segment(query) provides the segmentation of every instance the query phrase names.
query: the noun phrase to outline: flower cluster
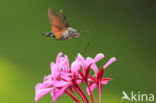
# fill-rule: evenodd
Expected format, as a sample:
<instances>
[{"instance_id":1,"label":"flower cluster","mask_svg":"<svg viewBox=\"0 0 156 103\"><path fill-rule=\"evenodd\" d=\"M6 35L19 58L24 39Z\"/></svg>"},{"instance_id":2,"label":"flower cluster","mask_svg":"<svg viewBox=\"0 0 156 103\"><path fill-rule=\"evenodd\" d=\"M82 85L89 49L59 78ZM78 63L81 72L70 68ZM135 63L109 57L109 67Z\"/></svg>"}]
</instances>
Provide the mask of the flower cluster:
<instances>
[{"instance_id":1,"label":"flower cluster","mask_svg":"<svg viewBox=\"0 0 156 103\"><path fill-rule=\"evenodd\" d=\"M50 93L52 97L52 100L55 101L64 93L67 93L76 103L80 103L80 102L73 94L74 90L75 91L80 95L84 102L85 103L89 103L89 101L88 99L80 87L79 84L84 83L87 85L86 90L89 96L90 94L92 101L92 103L94 103L94 100L92 92L97 86L99 93L99 100L98 102L100 103L100 98L102 90L102 85L105 84L109 83L107 82L111 80L110 78L103 78L104 72L105 69L112 63L117 59L114 57L112 57L99 71L96 63L104 57L104 55L100 53L93 59L89 57L85 58L79 54L78 55L76 59L72 63L70 67L69 65L69 61L67 56L62 57L62 53L59 53L56 59L56 63L51 62L51 74L47 76L44 77L43 83L40 83L36 85L35 90L35 101L37 101L42 97L48 93ZM90 70L93 70L95 74L93 75L94 76L90 75Z\"/></svg>"}]
</instances>

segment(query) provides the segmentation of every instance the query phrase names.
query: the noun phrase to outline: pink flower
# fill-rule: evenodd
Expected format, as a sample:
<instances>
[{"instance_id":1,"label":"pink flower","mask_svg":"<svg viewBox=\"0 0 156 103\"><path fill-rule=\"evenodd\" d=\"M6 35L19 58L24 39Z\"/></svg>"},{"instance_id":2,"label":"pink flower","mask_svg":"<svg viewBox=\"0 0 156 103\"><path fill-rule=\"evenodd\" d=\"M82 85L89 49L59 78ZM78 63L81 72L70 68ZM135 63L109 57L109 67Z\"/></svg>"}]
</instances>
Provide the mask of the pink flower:
<instances>
[{"instance_id":1,"label":"pink flower","mask_svg":"<svg viewBox=\"0 0 156 103\"><path fill-rule=\"evenodd\" d=\"M91 76L89 76L89 80L90 78L93 82L89 85L91 85L90 88L91 92L94 90L96 86L98 87L99 91L99 103L100 103L100 98L102 90L102 84L106 85L108 82L109 81L113 79L107 78L103 78L104 73L104 69L105 69L111 64L115 61L116 61L116 58L114 57L110 59L103 67L98 73L97 71L96 77L97 78L95 78ZM86 89L88 94L90 95L90 92L88 86Z\"/></svg>"},{"instance_id":2,"label":"pink flower","mask_svg":"<svg viewBox=\"0 0 156 103\"><path fill-rule=\"evenodd\" d=\"M116 61L116 58L114 57L110 59L103 67L100 71L96 73L96 78L95 78L91 76L89 76L89 80L93 81L91 84L91 91L93 91L94 90L96 86L101 85L101 88L103 83L104 85L108 83L108 81L113 80L109 78L103 78L104 73L104 69L105 69L111 64L115 61ZM89 90L88 89L87 87L87 93L90 94Z\"/></svg>"},{"instance_id":3,"label":"pink flower","mask_svg":"<svg viewBox=\"0 0 156 103\"><path fill-rule=\"evenodd\" d=\"M101 53L96 55L97 56L93 59L89 57L86 58L86 59L80 54L78 54L77 58L72 63L70 68L69 63L69 61L67 56L65 55L63 58L62 53L59 53L56 59L56 63L52 62L50 66L51 66L51 74L47 76L44 77L43 83L40 83L36 85L35 90L35 101L37 101L48 93L50 93L54 102L64 93L67 93L75 102L80 103L80 102L72 93L75 91L80 95L84 102L85 103L89 103L89 101L87 97L83 91L80 87L79 84L84 83L86 83L88 87L87 88L87 93L91 95L92 103L94 103L94 99L92 93L92 92L96 86L99 88L99 100L102 90L102 84L107 84L109 80L112 80L109 78L103 78L104 70L106 68L117 59L113 58L111 58L103 67L99 72L98 69L96 65L96 63L104 57L105 56ZM95 78L88 73L90 73L90 69L91 69L96 73L93 75L97 76Z\"/></svg>"}]
</instances>

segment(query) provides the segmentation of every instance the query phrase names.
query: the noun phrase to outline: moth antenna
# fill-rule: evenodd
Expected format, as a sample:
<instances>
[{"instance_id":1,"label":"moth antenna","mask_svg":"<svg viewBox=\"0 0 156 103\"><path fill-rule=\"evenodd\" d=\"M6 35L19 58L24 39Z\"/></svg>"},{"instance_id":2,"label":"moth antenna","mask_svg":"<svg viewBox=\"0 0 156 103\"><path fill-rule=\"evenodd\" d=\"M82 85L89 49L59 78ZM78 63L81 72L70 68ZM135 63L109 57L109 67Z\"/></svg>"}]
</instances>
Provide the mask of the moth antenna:
<instances>
[{"instance_id":1,"label":"moth antenna","mask_svg":"<svg viewBox=\"0 0 156 103\"><path fill-rule=\"evenodd\" d=\"M79 34L81 32L89 32L90 30L91 29L86 29L84 30L78 30Z\"/></svg>"}]
</instances>

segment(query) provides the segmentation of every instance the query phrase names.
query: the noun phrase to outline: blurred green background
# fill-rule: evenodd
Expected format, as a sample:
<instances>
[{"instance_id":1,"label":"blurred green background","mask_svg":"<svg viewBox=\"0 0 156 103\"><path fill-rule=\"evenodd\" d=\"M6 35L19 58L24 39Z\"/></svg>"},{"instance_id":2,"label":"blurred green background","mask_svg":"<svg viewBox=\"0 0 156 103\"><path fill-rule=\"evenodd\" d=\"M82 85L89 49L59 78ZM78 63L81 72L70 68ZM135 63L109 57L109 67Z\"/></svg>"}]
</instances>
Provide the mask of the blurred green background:
<instances>
[{"instance_id":1,"label":"blurred green background","mask_svg":"<svg viewBox=\"0 0 156 103\"><path fill-rule=\"evenodd\" d=\"M79 52L84 56L95 57L97 53L104 53L105 57L102 61L98 62L99 68L113 56L117 57L117 61L107 68L105 73L105 77L110 77L114 79L108 85L104 86L104 90L102 94L102 103L121 103L122 91L125 90L128 94L131 91L145 93L151 93L156 94L156 59L156 41L156 2L153 0L1 0L0 3L0 103L34 103L34 88L37 83L42 82L44 75L48 75L50 72L50 62L55 61L57 55L60 51L68 55L71 63ZM39 34L49 32L51 29L47 14L47 8L52 8L58 12L62 8L65 12L68 20L71 26L78 30L89 29L91 31L81 33L81 38L63 41L58 41L44 37ZM62 95L56 103L73 103L73 101L66 95ZM51 103L51 99L50 95L46 95L37 103ZM90 46L85 54L83 53L89 40ZM98 97L97 90L95 90L94 95L97 101ZM125 99L122 103L129 103Z\"/></svg>"}]
</instances>

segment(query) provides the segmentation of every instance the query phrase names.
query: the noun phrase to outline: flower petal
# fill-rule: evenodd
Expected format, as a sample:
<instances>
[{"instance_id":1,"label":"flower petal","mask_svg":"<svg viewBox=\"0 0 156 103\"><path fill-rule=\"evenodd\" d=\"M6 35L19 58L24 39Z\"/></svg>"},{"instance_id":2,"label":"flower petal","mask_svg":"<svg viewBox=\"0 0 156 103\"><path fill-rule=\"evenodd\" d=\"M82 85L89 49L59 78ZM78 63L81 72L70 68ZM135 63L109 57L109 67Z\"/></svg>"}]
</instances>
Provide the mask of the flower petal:
<instances>
[{"instance_id":1,"label":"flower petal","mask_svg":"<svg viewBox=\"0 0 156 103\"><path fill-rule=\"evenodd\" d=\"M65 72L61 72L60 77L62 79L66 81L71 81L72 77L71 79L72 75L73 74Z\"/></svg>"},{"instance_id":2,"label":"flower petal","mask_svg":"<svg viewBox=\"0 0 156 103\"><path fill-rule=\"evenodd\" d=\"M96 65L95 63L94 65L93 59L89 57L87 57L85 62L88 67L92 62L91 69L95 72L96 76L98 72L98 69Z\"/></svg>"},{"instance_id":3,"label":"flower petal","mask_svg":"<svg viewBox=\"0 0 156 103\"><path fill-rule=\"evenodd\" d=\"M64 60L65 58L65 62L62 66L63 70L64 71L68 72L69 70L69 61L67 56L65 54Z\"/></svg>"},{"instance_id":4,"label":"flower petal","mask_svg":"<svg viewBox=\"0 0 156 103\"><path fill-rule=\"evenodd\" d=\"M46 85L40 83L36 85L35 90L35 101L39 101L38 100L49 92L53 90L53 88L42 88Z\"/></svg>"},{"instance_id":5,"label":"flower petal","mask_svg":"<svg viewBox=\"0 0 156 103\"><path fill-rule=\"evenodd\" d=\"M102 79L101 83L105 85L109 82L107 81L113 80L109 78L105 78L103 79Z\"/></svg>"},{"instance_id":6,"label":"flower petal","mask_svg":"<svg viewBox=\"0 0 156 103\"><path fill-rule=\"evenodd\" d=\"M53 82L53 86L56 87L63 87L67 85L70 85L72 83L70 82L64 81L60 81L54 80Z\"/></svg>"},{"instance_id":7,"label":"flower petal","mask_svg":"<svg viewBox=\"0 0 156 103\"><path fill-rule=\"evenodd\" d=\"M94 84L90 85L91 92L94 90L97 85L96 83L92 83ZM86 90L88 94L89 95L90 95L89 88L87 86Z\"/></svg>"},{"instance_id":8,"label":"flower petal","mask_svg":"<svg viewBox=\"0 0 156 103\"><path fill-rule=\"evenodd\" d=\"M60 74L60 71L61 69L59 65L57 64L51 63L51 68L52 76L55 80L56 77L57 79Z\"/></svg>"},{"instance_id":9,"label":"flower petal","mask_svg":"<svg viewBox=\"0 0 156 103\"><path fill-rule=\"evenodd\" d=\"M84 81L80 80L75 81L78 83L76 84L84 83L82 82Z\"/></svg>"},{"instance_id":10,"label":"flower petal","mask_svg":"<svg viewBox=\"0 0 156 103\"><path fill-rule=\"evenodd\" d=\"M84 62L84 60L85 60L83 56L79 53L76 59L76 61L80 62Z\"/></svg>"},{"instance_id":11,"label":"flower petal","mask_svg":"<svg viewBox=\"0 0 156 103\"><path fill-rule=\"evenodd\" d=\"M76 61L81 65L84 72L85 72L86 68L87 70L85 60L83 56L80 54L78 54L78 55L75 61Z\"/></svg>"},{"instance_id":12,"label":"flower petal","mask_svg":"<svg viewBox=\"0 0 156 103\"><path fill-rule=\"evenodd\" d=\"M102 79L104 74L104 69L103 68L97 73L97 77L96 78L99 83Z\"/></svg>"},{"instance_id":13,"label":"flower petal","mask_svg":"<svg viewBox=\"0 0 156 103\"><path fill-rule=\"evenodd\" d=\"M57 57L56 59L56 63L59 63L59 61L62 55L62 52L60 52Z\"/></svg>"},{"instance_id":14,"label":"flower petal","mask_svg":"<svg viewBox=\"0 0 156 103\"><path fill-rule=\"evenodd\" d=\"M61 95L62 95L68 86L65 86L60 89L54 92L53 93L52 95L54 103Z\"/></svg>"},{"instance_id":15,"label":"flower petal","mask_svg":"<svg viewBox=\"0 0 156 103\"><path fill-rule=\"evenodd\" d=\"M98 66L97 68L96 64L92 64L91 67L91 69L95 72L95 76L97 76L98 70Z\"/></svg>"},{"instance_id":16,"label":"flower petal","mask_svg":"<svg viewBox=\"0 0 156 103\"><path fill-rule=\"evenodd\" d=\"M99 54L98 53L94 59L94 63L95 63L102 59L103 57L104 59L104 54L100 53Z\"/></svg>"},{"instance_id":17,"label":"flower petal","mask_svg":"<svg viewBox=\"0 0 156 103\"><path fill-rule=\"evenodd\" d=\"M111 64L117 60L115 59L117 58L113 57L104 65L104 69L105 69Z\"/></svg>"},{"instance_id":18,"label":"flower petal","mask_svg":"<svg viewBox=\"0 0 156 103\"><path fill-rule=\"evenodd\" d=\"M51 62L50 66L51 70L51 72L52 74L55 69L55 63Z\"/></svg>"},{"instance_id":19,"label":"flower petal","mask_svg":"<svg viewBox=\"0 0 156 103\"><path fill-rule=\"evenodd\" d=\"M85 61L85 63L88 67L90 64L93 64L93 59L89 57L87 57Z\"/></svg>"},{"instance_id":20,"label":"flower petal","mask_svg":"<svg viewBox=\"0 0 156 103\"><path fill-rule=\"evenodd\" d=\"M74 61L71 65L71 70L72 74L74 74L75 75L78 71L80 68L80 64L76 61Z\"/></svg>"}]
</instances>

